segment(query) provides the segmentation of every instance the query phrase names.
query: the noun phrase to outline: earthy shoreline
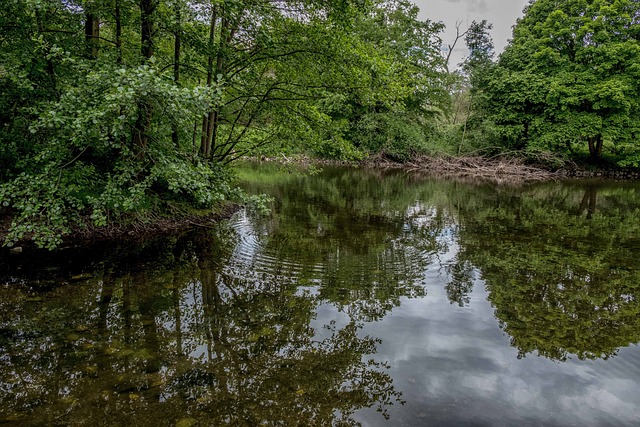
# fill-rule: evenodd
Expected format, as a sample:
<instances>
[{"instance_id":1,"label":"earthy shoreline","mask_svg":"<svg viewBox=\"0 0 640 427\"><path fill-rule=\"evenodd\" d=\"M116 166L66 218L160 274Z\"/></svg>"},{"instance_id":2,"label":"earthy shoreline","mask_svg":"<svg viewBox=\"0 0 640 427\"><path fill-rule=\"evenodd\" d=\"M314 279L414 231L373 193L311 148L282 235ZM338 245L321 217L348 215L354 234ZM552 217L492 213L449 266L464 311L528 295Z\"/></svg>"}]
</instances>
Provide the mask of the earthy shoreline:
<instances>
[{"instance_id":1,"label":"earthy shoreline","mask_svg":"<svg viewBox=\"0 0 640 427\"><path fill-rule=\"evenodd\" d=\"M68 236L69 240L82 243L87 242L118 240L134 240L144 239L151 236L166 235L193 228L206 228L211 227L222 220L229 218L240 209L240 205L230 203L222 206L222 208L205 215L179 215L172 217L159 217L147 222L140 222L130 225L106 227L88 227L84 229L76 231Z\"/></svg>"},{"instance_id":2,"label":"earthy shoreline","mask_svg":"<svg viewBox=\"0 0 640 427\"><path fill-rule=\"evenodd\" d=\"M133 243L143 241L147 239L171 235L198 228L209 228L221 221L229 218L242 208L239 204L227 203L211 213L198 215L181 214L170 217L160 216L144 221L138 221L132 224L103 227L88 226L77 230L63 237L63 244L54 250L59 250L72 247L97 245L110 242L117 243ZM0 246L0 257L4 253L20 253L25 249L45 250L37 248L33 241L26 239L10 248ZM9 224L8 215L0 219L0 242L4 242Z\"/></svg>"},{"instance_id":3,"label":"earthy shoreline","mask_svg":"<svg viewBox=\"0 0 640 427\"><path fill-rule=\"evenodd\" d=\"M600 169L590 170L568 163L554 170L543 165L527 164L523 159L505 156L492 158L476 157L433 157L421 156L404 163L397 162L382 155L371 157L362 161L347 161L316 159L305 156L291 156L291 159L282 154L282 158L247 158L251 161L318 166L327 165L369 168L384 170L392 169L443 177L469 178L500 183L518 183L549 180L594 178L599 179L632 180L640 179L640 172L617 169L612 170ZM64 237L64 242L60 249L67 247L92 245L97 243L114 242L125 242L132 243L161 236L167 236L200 227L210 227L222 220L229 218L241 208L236 204L226 204L216 211L202 215L179 214L172 216L160 216L131 224L105 227L88 227L79 229ZM26 239L12 248L0 247L0 254L21 252L25 248L35 248L35 243ZM0 215L0 242L4 241L10 222L9 215Z\"/></svg>"},{"instance_id":4,"label":"earthy shoreline","mask_svg":"<svg viewBox=\"0 0 640 427\"><path fill-rule=\"evenodd\" d=\"M623 180L635 180L640 179L640 172L636 170L612 169L606 169L595 167L590 165L582 166L572 162L566 162L561 165L550 166L544 162L530 163L518 157L501 156L490 158L477 156L459 157L437 157L419 156L409 161L403 163L392 160L383 155L377 155L361 161L349 161L318 159L301 156L253 159L249 160L289 164L312 165L328 165L401 170L438 176L469 178L476 178L501 181L512 179L519 181L540 181L573 178L593 178Z\"/></svg>"}]
</instances>

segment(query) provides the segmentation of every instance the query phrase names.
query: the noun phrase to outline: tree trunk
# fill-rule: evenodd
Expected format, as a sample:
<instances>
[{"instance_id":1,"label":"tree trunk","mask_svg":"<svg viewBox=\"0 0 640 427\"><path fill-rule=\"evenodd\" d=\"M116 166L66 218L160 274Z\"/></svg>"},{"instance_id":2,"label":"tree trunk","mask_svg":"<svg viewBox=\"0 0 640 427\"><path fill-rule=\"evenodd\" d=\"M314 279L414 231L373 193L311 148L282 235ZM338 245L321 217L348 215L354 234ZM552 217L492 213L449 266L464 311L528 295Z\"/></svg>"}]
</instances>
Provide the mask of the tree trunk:
<instances>
[{"instance_id":1,"label":"tree trunk","mask_svg":"<svg viewBox=\"0 0 640 427\"><path fill-rule=\"evenodd\" d=\"M214 74L214 67L213 69L214 59L213 48L215 40L217 16L218 14L218 6L214 5L212 11L210 25L209 43L208 45L209 51L207 63L207 87L211 87L212 85ZM213 120L213 111L203 116L200 153L205 159L209 158L211 150L210 140L209 136L210 132L211 121Z\"/></svg>"},{"instance_id":2,"label":"tree trunk","mask_svg":"<svg viewBox=\"0 0 640 427\"><path fill-rule=\"evenodd\" d=\"M597 137L596 144L596 154L598 159L600 159L602 156L603 142L603 137L602 135L598 135Z\"/></svg>"},{"instance_id":3,"label":"tree trunk","mask_svg":"<svg viewBox=\"0 0 640 427\"><path fill-rule=\"evenodd\" d=\"M174 82L177 86L179 84L180 74L180 65L181 43L181 15L180 8L179 4L176 4L176 11L175 9L176 21L177 27L175 31L174 48ZM179 146L179 137L178 126L175 120L172 126L172 140L175 146Z\"/></svg>"},{"instance_id":4,"label":"tree trunk","mask_svg":"<svg viewBox=\"0 0 640 427\"><path fill-rule=\"evenodd\" d=\"M154 53L154 18L153 16L157 7L157 0L140 0L141 18L141 53L144 61L150 59Z\"/></svg>"},{"instance_id":5,"label":"tree trunk","mask_svg":"<svg viewBox=\"0 0 640 427\"><path fill-rule=\"evenodd\" d=\"M228 18L224 17L221 25L219 47L218 45L215 72L214 74L218 80L217 76L224 73L225 61L224 61L227 50L233 36L233 31L230 27L230 22ZM210 147L208 159L212 157L216 149L217 138L220 120L220 111L217 107L210 115L209 129L208 134L208 146Z\"/></svg>"},{"instance_id":6,"label":"tree trunk","mask_svg":"<svg viewBox=\"0 0 640 427\"><path fill-rule=\"evenodd\" d=\"M95 14L88 12L85 16L85 37L87 48L87 57L91 59L97 59L98 57L99 39L100 35L99 28L99 19Z\"/></svg>"},{"instance_id":7,"label":"tree trunk","mask_svg":"<svg viewBox=\"0 0 640 427\"><path fill-rule=\"evenodd\" d=\"M595 162L599 161L601 159L603 144L603 136L600 134L594 137L588 137L588 141L590 156L592 161Z\"/></svg>"},{"instance_id":8,"label":"tree trunk","mask_svg":"<svg viewBox=\"0 0 640 427\"><path fill-rule=\"evenodd\" d=\"M456 155L460 156L461 155L461 151L466 137L467 130L468 120L471 110L473 100L473 96L471 95L470 95L468 107L466 114L463 130L463 132L460 143L458 147L458 154Z\"/></svg>"},{"instance_id":9,"label":"tree trunk","mask_svg":"<svg viewBox=\"0 0 640 427\"><path fill-rule=\"evenodd\" d=\"M121 65L123 61L122 54L122 24L121 13L120 0L116 0L115 3L115 44L117 52L117 63Z\"/></svg>"},{"instance_id":10,"label":"tree trunk","mask_svg":"<svg viewBox=\"0 0 640 427\"><path fill-rule=\"evenodd\" d=\"M141 18L141 48L142 62L145 63L153 56L154 50L154 14L157 7L157 0L140 0ZM145 158L145 152L148 142L148 136L151 125L152 109L148 100L143 100L138 103L138 116L134 130L133 141L134 147L138 149L137 155L139 159Z\"/></svg>"}]
</instances>

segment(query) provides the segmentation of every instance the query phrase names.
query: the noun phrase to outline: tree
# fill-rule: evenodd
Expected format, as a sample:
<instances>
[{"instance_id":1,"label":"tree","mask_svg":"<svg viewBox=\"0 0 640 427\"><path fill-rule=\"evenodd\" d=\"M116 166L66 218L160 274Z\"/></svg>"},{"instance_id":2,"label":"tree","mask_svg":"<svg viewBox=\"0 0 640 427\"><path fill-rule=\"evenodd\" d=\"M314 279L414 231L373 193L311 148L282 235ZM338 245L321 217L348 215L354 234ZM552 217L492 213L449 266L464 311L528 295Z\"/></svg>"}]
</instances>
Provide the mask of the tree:
<instances>
[{"instance_id":1,"label":"tree","mask_svg":"<svg viewBox=\"0 0 640 427\"><path fill-rule=\"evenodd\" d=\"M640 52L638 22L640 14L640 3L627 0L570 0L559 2L551 0L538 0L525 7L525 15L515 26L513 39L502 55L481 89L484 93L483 109L496 125L505 147L535 151L573 152L575 147L587 147L591 161L599 161L605 146L620 157L622 165L640 165L640 147L637 142L640 131Z\"/></svg>"},{"instance_id":2,"label":"tree","mask_svg":"<svg viewBox=\"0 0 640 427\"><path fill-rule=\"evenodd\" d=\"M3 76L2 116L3 131L0 137L0 158L7 167L2 169L0 183L0 202L11 217L12 225L4 243L11 244L22 239L32 239L42 246L55 247L72 229L90 224L99 226L137 217L154 210L163 199L181 200L191 205L207 207L224 197L226 181L216 169L205 167L194 159L191 146L186 142L179 146L167 144L173 123L179 123L182 129L189 128L194 114L205 110L217 93L195 85L178 88L160 66L167 56L164 50L166 13L163 1L145 0L136 9L130 0L107 1L99 0L71 2L41 1L12 2L0 12Z\"/></svg>"},{"instance_id":3,"label":"tree","mask_svg":"<svg viewBox=\"0 0 640 427\"><path fill-rule=\"evenodd\" d=\"M295 1L140 0L28 0L10 3L0 11L0 126L0 205L12 224L4 242L10 245L27 238L52 249L73 229L143 220L146 214L160 214L170 206L208 208L233 194L224 165L243 155L258 153L262 146L294 146L299 150L324 147L333 152L355 152L354 144L342 137L354 124L333 113L330 106L344 94L368 112L423 111L436 101L438 68L432 60L437 51L438 24L416 22L416 9L403 2L376 2L362 5L354 1ZM374 26L379 19L398 41Z\"/></svg>"},{"instance_id":4,"label":"tree","mask_svg":"<svg viewBox=\"0 0 640 427\"><path fill-rule=\"evenodd\" d=\"M484 86L484 82L490 69L493 65L494 48L493 41L489 33L493 26L485 20L478 22L473 20L465 34L465 42L470 54L461 65L463 72L468 80L470 86L469 91L468 110L466 115L461 139L457 152L460 156L464 144L472 108L477 102L477 92ZM476 115L472 119L478 121L479 117Z\"/></svg>"},{"instance_id":5,"label":"tree","mask_svg":"<svg viewBox=\"0 0 640 427\"><path fill-rule=\"evenodd\" d=\"M418 21L418 8L413 4L404 0L379 1L354 24L354 29L375 53L372 65L371 76L366 88L335 94L323 109L333 118L344 122L343 132L338 137L353 145L360 153L383 153L398 160L406 160L417 152L425 151L427 144L427 135L436 118L446 107L448 100L446 89L446 64L441 54L442 49L439 34L443 28L442 24L428 20Z\"/></svg>"}]
</instances>

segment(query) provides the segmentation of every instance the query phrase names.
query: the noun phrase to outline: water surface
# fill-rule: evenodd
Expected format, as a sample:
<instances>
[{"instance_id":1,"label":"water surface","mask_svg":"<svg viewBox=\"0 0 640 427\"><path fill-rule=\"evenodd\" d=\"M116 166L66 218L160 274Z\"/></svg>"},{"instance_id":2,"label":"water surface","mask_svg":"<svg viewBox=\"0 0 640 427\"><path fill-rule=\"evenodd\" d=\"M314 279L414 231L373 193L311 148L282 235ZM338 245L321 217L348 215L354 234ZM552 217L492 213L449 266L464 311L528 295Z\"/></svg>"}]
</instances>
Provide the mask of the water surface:
<instances>
[{"instance_id":1,"label":"water surface","mask_svg":"<svg viewBox=\"0 0 640 427\"><path fill-rule=\"evenodd\" d=\"M38 254L0 257L0 417L5 423L19 425L368 425L372 426L473 425L636 425L640 423L640 260L640 185L597 181L502 185L329 167L311 177L295 169L261 165L240 168L241 183L249 192L271 194L273 215L265 217L248 209L221 226L136 246L95 247L90 251L69 249L56 256Z\"/></svg>"}]
</instances>

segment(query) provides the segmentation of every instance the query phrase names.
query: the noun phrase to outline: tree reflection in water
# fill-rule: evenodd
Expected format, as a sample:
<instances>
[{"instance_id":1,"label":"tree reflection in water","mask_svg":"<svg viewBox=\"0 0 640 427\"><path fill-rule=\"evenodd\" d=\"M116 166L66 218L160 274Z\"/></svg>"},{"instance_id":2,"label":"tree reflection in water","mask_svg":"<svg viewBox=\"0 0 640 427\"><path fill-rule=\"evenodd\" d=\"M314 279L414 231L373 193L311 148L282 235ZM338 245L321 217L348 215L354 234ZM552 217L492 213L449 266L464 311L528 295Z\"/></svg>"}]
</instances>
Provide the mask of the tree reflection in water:
<instances>
[{"instance_id":1,"label":"tree reflection in water","mask_svg":"<svg viewBox=\"0 0 640 427\"><path fill-rule=\"evenodd\" d=\"M45 289L48 278L13 281L1 287L0 374L3 420L28 425L78 424L99 425L220 425L261 425L356 425L351 416L357 409L374 406L385 416L387 406L401 401L384 364L366 359L376 352L377 340L358 333L361 327L354 318L342 326L330 321L321 335L311 325L317 306L322 303L319 293L299 291L295 281L263 277L259 280L223 268L232 252L236 236L228 229L205 239L164 243L164 259L170 261L161 268L145 269L106 263L95 277Z\"/></svg>"},{"instance_id":2,"label":"tree reflection in water","mask_svg":"<svg viewBox=\"0 0 640 427\"><path fill-rule=\"evenodd\" d=\"M446 315L457 316L460 307L471 305L473 287L483 282L499 325L509 335L521 358L533 352L554 360L608 358L626 345L640 341L640 239L640 197L633 187L557 183L512 187L415 178L394 172L386 175L343 169L327 170L322 176L306 177L264 170L249 170L244 177L251 192L275 195L277 215L264 219L241 216L230 226L178 239L161 240L146 251L109 249L118 256L99 258L75 254L64 255L39 269L31 273L31 266L48 261L23 259L21 267L1 263L0 310L0 393L3 421L24 425L86 424L115 425L353 425L357 409L373 406L385 415L389 406L402 400L382 362L371 361L380 341L363 334L362 323L383 320L407 298L425 298L427 286L440 286L443 272L450 279L444 290L453 307Z\"/></svg>"},{"instance_id":3,"label":"tree reflection in water","mask_svg":"<svg viewBox=\"0 0 640 427\"><path fill-rule=\"evenodd\" d=\"M501 326L511 337L511 344L518 349L520 358L533 351L542 356L562 361L573 355L580 359L608 358L616 354L618 349L640 341L640 270L637 257L640 231L640 200L635 190L591 184L583 187L561 186L555 184L516 190L479 194L474 210L464 209L461 213L460 251L453 266L452 278L447 290L452 301L462 304L469 298L471 273L464 267L471 263L478 269L489 293L489 297Z\"/></svg>"},{"instance_id":4,"label":"tree reflection in water","mask_svg":"<svg viewBox=\"0 0 640 427\"><path fill-rule=\"evenodd\" d=\"M583 182L501 185L473 181L420 178L403 174L327 168L317 180L260 169L243 170L244 177L253 192L268 192L276 197L277 224L269 224L265 251L302 264L315 265L327 262L333 266L327 273L308 277L323 282L321 290L326 299L339 305L344 295L350 310L359 307L358 314L364 320L379 320L400 303L400 296L426 296L423 278L440 254L450 251L451 256L441 265L449 280L445 290L450 303L463 307L470 304L473 285L483 279L500 326L509 334L521 357L533 352L557 361L574 355L581 359L604 358L614 355L619 348L640 341L640 262L635 255L640 247L640 197L634 185Z\"/></svg>"}]
</instances>

